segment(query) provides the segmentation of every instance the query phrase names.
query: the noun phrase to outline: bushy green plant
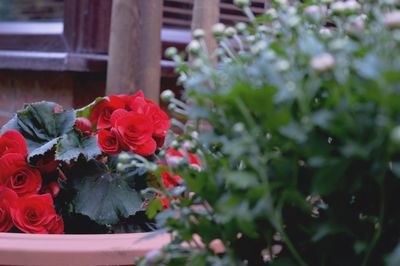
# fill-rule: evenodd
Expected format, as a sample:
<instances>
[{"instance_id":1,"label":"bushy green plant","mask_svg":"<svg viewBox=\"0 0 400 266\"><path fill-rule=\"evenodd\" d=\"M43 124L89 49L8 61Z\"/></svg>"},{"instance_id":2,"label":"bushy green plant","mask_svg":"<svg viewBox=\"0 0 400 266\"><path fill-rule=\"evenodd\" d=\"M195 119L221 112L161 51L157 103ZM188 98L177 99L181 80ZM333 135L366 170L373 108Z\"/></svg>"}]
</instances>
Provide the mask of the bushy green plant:
<instances>
[{"instance_id":1,"label":"bushy green plant","mask_svg":"<svg viewBox=\"0 0 400 266\"><path fill-rule=\"evenodd\" d=\"M141 265L400 265L400 213L398 205L400 198L400 14L398 1L357 1L337 2L329 1L288 4L276 0L263 16L254 18L245 1L237 1L249 17L251 24L238 23L235 28L217 24L213 30L220 47L211 55L207 53L202 34L198 33L187 48L192 58L190 63L183 62L182 57L170 49L169 54L176 61L187 99L191 103L186 107L173 100L169 108L187 116L191 122L183 127L185 133L175 141L191 152L196 152L203 162L201 171L187 166L184 161L174 165L174 171L185 178L181 189L165 193L176 200L169 209L158 215L158 219L174 236L173 242L163 250L149 254ZM184 189L193 193L181 194ZM223 250L214 248L219 243ZM172 95L164 94L170 100Z\"/></svg>"}]
</instances>

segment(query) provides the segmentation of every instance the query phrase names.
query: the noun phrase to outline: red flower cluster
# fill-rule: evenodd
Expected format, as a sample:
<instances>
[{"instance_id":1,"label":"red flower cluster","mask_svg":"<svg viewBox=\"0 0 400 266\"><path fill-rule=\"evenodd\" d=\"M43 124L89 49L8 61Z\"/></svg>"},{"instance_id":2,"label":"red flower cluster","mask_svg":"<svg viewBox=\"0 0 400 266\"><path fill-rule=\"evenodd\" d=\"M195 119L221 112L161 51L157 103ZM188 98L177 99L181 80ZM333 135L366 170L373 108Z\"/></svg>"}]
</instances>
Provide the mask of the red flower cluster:
<instances>
[{"instance_id":1,"label":"red flower cluster","mask_svg":"<svg viewBox=\"0 0 400 266\"><path fill-rule=\"evenodd\" d=\"M129 151L143 156L147 156L153 154L157 147L162 147L166 135L166 131L170 128L169 119L166 113L159 108L155 103L145 98L141 91L131 96L123 95L116 95L110 96L96 104L90 115L90 121L97 126L98 134L98 143L100 148L104 153L112 155L120 153L122 151Z\"/></svg>"},{"instance_id":2,"label":"red flower cluster","mask_svg":"<svg viewBox=\"0 0 400 266\"><path fill-rule=\"evenodd\" d=\"M169 148L166 152L166 154L165 158L168 164L172 165L178 161L184 159L184 154L187 154L188 159L191 166L201 167L201 163L195 155L191 153L187 152L183 152ZM173 188L180 185L182 183L183 179L178 175L174 175L173 173L169 172L162 171L161 174L162 180L164 184L164 186L168 189ZM164 197L159 198L161 199L164 208L168 208L170 204L168 199Z\"/></svg>"},{"instance_id":3,"label":"red flower cluster","mask_svg":"<svg viewBox=\"0 0 400 266\"><path fill-rule=\"evenodd\" d=\"M25 140L19 132L11 130L4 133L0 138L0 232L8 232L14 225L20 230L27 233L62 233L64 229L63 221L56 213L53 206L53 201L50 194L39 195L37 194L40 190L42 186L42 177L39 170L30 166L26 161L26 157L28 152Z\"/></svg>"}]
</instances>

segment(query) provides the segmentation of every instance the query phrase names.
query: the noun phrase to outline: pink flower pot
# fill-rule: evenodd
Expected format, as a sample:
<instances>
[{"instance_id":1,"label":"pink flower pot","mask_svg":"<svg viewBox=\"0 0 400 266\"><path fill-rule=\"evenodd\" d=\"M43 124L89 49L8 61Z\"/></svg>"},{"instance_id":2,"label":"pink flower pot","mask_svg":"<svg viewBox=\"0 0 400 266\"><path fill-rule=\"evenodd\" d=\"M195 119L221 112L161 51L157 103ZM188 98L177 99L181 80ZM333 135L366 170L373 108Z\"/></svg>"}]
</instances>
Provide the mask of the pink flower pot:
<instances>
[{"instance_id":1,"label":"pink flower pot","mask_svg":"<svg viewBox=\"0 0 400 266\"><path fill-rule=\"evenodd\" d=\"M6 233L0 233L0 265L52 265L56 266L67 265L91 265L95 266L106 265L133 265L135 257L142 256L151 250L160 248L169 242L170 238L169 234L161 234L150 238L147 233L117 234L85 235L41 235Z\"/></svg>"}]
</instances>

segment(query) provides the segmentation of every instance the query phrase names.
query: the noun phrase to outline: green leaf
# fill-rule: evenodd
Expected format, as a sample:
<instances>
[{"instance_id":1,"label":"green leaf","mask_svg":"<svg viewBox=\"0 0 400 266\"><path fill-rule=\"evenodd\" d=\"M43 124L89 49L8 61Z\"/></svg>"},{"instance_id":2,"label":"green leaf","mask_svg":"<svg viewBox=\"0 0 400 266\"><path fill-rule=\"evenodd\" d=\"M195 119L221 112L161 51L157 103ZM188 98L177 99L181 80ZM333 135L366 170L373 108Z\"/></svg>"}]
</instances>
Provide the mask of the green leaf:
<instances>
[{"instance_id":1,"label":"green leaf","mask_svg":"<svg viewBox=\"0 0 400 266\"><path fill-rule=\"evenodd\" d=\"M97 142L97 138L93 136L82 136L82 134L74 130L73 130L61 137L57 145L56 154L56 159L69 163L71 160L75 160L82 154L87 160L91 160L96 156L101 154L101 151L98 146Z\"/></svg>"},{"instance_id":2,"label":"green leaf","mask_svg":"<svg viewBox=\"0 0 400 266\"><path fill-rule=\"evenodd\" d=\"M29 153L29 160L35 156L42 155L53 148L57 143L61 136L72 130L75 122L75 110L56 112L56 109L62 109L57 103L43 101L25 105L24 109L17 112L17 114L5 125L1 128L1 133L13 129L18 131L25 137Z\"/></svg>"},{"instance_id":3,"label":"green leaf","mask_svg":"<svg viewBox=\"0 0 400 266\"><path fill-rule=\"evenodd\" d=\"M76 213L82 214L87 216L91 219L100 224L117 224L121 218L127 218L132 215L141 210L142 202L138 192L129 186L127 182L123 176L108 171L105 165L99 162L93 160L88 163L81 176L74 177L73 182L73 186L77 192L73 202Z\"/></svg>"},{"instance_id":4,"label":"green leaf","mask_svg":"<svg viewBox=\"0 0 400 266\"><path fill-rule=\"evenodd\" d=\"M92 111L95 105L104 99L104 97L97 97L93 102L86 106L76 111L76 116L79 117L84 117L89 118Z\"/></svg>"},{"instance_id":5,"label":"green leaf","mask_svg":"<svg viewBox=\"0 0 400 266\"><path fill-rule=\"evenodd\" d=\"M155 218L158 212L163 210L163 205L161 200L157 198L158 199L154 199L156 200L151 201L147 208L146 212L147 216L151 219Z\"/></svg>"},{"instance_id":6,"label":"green leaf","mask_svg":"<svg viewBox=\"0 0 400 266\"><path fill-rule=\"evenodd\" d=\"M247 172L239 171L241 172L230 172L225 175L226 182L234 187L242 189L257 186L259 183L256 176L254 174Z\"/></svg>"}]
</instances>

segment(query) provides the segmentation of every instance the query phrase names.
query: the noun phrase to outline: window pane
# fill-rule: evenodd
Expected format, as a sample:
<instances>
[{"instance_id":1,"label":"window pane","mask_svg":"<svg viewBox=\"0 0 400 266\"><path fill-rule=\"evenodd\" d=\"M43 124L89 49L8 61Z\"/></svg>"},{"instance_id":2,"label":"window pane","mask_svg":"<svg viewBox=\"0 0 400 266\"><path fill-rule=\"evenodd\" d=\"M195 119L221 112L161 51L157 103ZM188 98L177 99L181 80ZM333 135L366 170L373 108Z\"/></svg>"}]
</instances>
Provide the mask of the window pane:
<instances>
[{"instance_id":1,"label":"window pane","mask_svg":"<svg viewBox=\"0 0 400 266\"><path fill-rule=\"evenodd\" d=\"M0 21L59 21L63 20L63 16L64 2L63 0L0 0Z\"/></svg>"}]
</instances>

